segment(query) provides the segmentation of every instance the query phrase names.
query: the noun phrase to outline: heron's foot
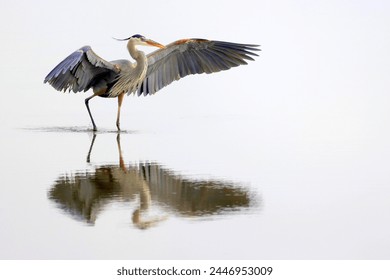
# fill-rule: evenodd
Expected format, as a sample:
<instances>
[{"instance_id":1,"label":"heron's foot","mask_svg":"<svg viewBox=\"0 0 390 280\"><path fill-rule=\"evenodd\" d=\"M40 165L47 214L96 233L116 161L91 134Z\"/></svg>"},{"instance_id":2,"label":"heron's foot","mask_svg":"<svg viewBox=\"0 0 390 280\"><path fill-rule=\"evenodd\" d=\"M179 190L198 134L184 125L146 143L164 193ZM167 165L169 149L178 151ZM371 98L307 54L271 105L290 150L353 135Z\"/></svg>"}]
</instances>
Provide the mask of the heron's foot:
<instances>
[{"instance_id":1,"label":"heron's foot","mask_svg":"<svg viewBox=\"0 0 390 280\"><path fill-rule=\"evenodd\" d=\"M116 124L118 131L122 130L120 128L120 123L118 122Z\"/></svg>"}]
</instances>

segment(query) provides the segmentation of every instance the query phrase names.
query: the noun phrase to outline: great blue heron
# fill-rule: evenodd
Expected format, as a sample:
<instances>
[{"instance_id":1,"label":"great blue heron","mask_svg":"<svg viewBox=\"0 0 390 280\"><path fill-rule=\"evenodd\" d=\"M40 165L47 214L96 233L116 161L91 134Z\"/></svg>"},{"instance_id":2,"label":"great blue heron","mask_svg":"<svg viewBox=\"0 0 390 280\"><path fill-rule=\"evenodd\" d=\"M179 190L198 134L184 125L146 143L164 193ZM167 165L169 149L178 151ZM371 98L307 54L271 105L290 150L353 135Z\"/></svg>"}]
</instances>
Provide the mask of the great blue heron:
<instances>
[{"instance_id":1,"label":"great blue heron","mask_svg":"<svg viewBox=\"0 0 390 280\"><path fill-rule=\"evenodd\" d=\"M229 69L240 65L247 64L246 60L253 60L252 56L258 56L252 51L259 51L258 45L248 44L240 44L228 42L199 39L182 39L165 46L138 34L125 39L118 39L124 41L128 41L127 46L130 55L137 62L133 63L127 60L117 60L108 62L97 55L89 46L85 46L75 51L61 62L46 76L44 83L49 82L56 90L61 91L71 90L75 93L92 89L94 94L84 100L95 131L97 129L88 104L89 100L96 96L105 97L118 97L118 107L116 125L120 131L120 115L121 105L125 94L134 93L148 95L153 94L174 81L191 74L211 73ZM147 55L137 49L136 45L153 46L161 48Z\"/></svg>"}]
</instances>

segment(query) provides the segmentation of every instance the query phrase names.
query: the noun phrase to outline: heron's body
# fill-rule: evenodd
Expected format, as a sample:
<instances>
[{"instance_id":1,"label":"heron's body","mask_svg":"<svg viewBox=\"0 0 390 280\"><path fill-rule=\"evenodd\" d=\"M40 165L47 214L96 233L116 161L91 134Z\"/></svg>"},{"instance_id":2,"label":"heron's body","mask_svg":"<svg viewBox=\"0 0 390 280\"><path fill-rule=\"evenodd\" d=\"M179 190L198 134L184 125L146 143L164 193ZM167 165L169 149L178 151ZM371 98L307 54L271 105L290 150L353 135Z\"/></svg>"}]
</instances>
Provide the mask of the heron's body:
<instances>
[{"instance_id":1,"label":"heron's body","mask_svg":"<svg viewBox=\"0 0 390 280\"><path fill-rule=\"evenodd\" d=\"M89 100L96 96L118 98L117 126L119 131L120 109L125 94L135 93L147 95L155 93L167 85L174 81L191 74L211 73L229 69L246 63L246 60L253 60L252 56L257 56L251 51L258 51L257 45L241 44L200 39L186 39L177 41L165 46L148 39L140 35L135 35L127 39L127 47L131 57L136 61L132 63L127 60L106 61L94 53L90 46L84 46L70 55L57 65L46 77L44 83L49 82L56 90L63 91L69 90L75 92L86 91L92 88L94 94L85 100L86 105L93 125L93 129L96 130L96 126L89 108ZM161 49L147 55L136 49L136 45L147 45L159 47Z\"/></svg>"},{"instance_id":2,"label":"heron's body","mask_svg":"<svg viewBox=\"0 0 390 280\"><path fill-rule=\"evenodd\" d=\"M95 94L101 91L104 91L104 94L98 96L103 97L109 97L113 98L118 96L121 92L118 92L118 86L114 88L114 87L117 83L119 86L119 80L121 76L121 73L130 73L134 70L137 70L135 66L128 60L115 60L109 62L111 63L117 67L120 71L119 73L112 74L108 75L106 79L100 80L100 82L93 86L93 90ZM122 82L121 84L123 85L126 83ZM123 81L123 76L122 79Z\"/></svg>"}]
</instances>

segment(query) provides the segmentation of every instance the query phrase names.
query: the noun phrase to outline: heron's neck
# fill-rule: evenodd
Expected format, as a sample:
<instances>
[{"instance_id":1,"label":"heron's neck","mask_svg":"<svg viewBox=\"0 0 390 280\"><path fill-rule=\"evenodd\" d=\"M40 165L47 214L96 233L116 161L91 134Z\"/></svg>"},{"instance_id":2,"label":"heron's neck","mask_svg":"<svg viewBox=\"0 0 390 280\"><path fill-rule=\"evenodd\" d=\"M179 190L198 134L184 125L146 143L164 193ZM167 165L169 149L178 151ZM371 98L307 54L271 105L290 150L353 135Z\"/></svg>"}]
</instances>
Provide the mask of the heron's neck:
<instances>
[{"instance_id":1,"label":"heron's neck","mask_svg":"<svg viewBox=\"0 0 390 280\"><path fill-rule=\"evenodd\" d=\"M146 57L144 53L136 48L136 47L133 41L131 40L130 39L127 45L128 50L132 58L136 60L138 63L142 61L142 62L144 61Z\"/></svg>"}]
</instances>

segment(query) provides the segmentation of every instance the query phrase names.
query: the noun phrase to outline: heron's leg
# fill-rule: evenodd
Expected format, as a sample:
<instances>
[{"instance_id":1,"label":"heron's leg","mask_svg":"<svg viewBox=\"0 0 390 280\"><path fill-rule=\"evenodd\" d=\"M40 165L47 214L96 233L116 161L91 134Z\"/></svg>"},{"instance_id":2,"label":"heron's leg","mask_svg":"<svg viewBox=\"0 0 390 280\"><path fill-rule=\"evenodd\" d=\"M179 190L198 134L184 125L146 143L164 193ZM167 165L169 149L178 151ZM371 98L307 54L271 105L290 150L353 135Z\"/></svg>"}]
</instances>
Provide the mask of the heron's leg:
<instances>
[{"instance_id":1,"label":"heron's leg","mask_svg":"<svg viewBox=\"0 0 390 280\"><path fill-rule=\"evenodd\" d=\"M96 131L97 129L89 107L89 100L98 95L94 94L93 95L85 99L85 104L86 106L90 117L93 125L93 131Z\"/></svg>"},{"instance_id":2,"label":"heron's leg","mask_svg":"<svg viewBox=\"0 0 390 280\"><path fill-rule=\"evenodd\" d=\"M118 96L118 107L117 116L116 125L119 131L120 129L120 112L123 99L125 95L125 92L124 92L119 95Z\"/></svg>"}]
</instances>

